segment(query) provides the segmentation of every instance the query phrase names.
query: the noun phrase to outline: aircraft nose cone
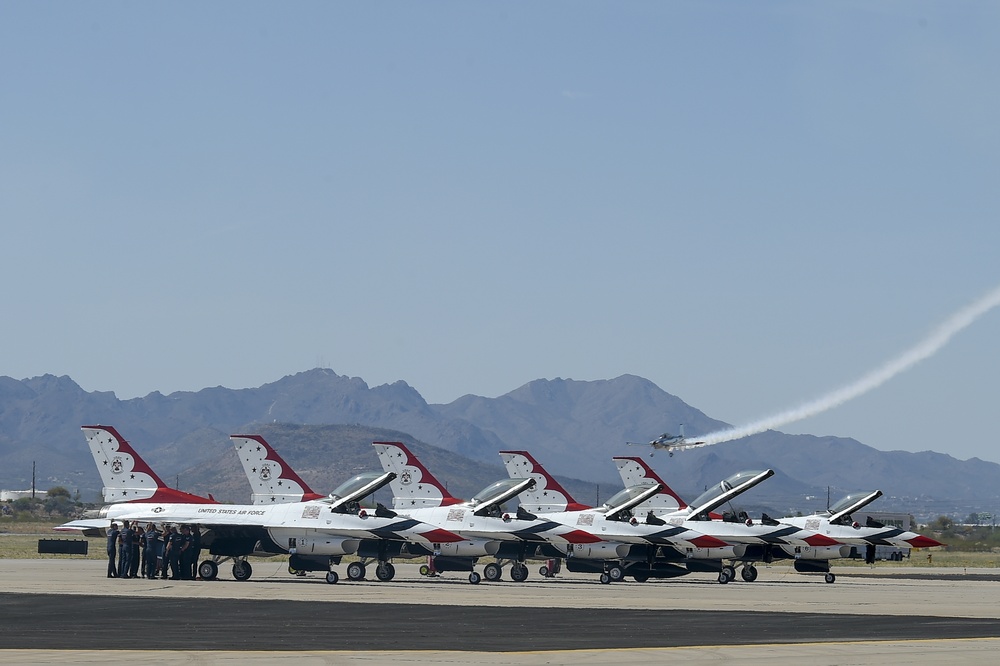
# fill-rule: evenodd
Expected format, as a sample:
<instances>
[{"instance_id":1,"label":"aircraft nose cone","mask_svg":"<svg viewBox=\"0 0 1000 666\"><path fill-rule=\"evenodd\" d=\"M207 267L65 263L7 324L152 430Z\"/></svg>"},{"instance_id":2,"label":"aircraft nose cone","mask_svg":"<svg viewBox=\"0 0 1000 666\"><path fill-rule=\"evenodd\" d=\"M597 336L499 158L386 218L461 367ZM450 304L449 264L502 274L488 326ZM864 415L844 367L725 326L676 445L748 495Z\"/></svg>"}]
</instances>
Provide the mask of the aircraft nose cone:
<instances>
[{"instance_id":1,"label":"aircraft nose cone","mask_svg":"<svg viewBox=\"0 0 1000 666\"><path fill-rule=\"evenodd\" d=\"M840 545L840 542L821 534L817 533L803 539L806 543L813 547L823 547Z\"/></svg>"},{"instance_id":2,"label":"aircraft nose cone","mask_svg":"<svg viewBox=\"0 0 1000 666\"><path fill-rule=\"evenodd\" d=\"M910 545L916 548L926 548L940 546L944 545L944 544L929 537L918 535L916 537L906 540Z\"/></svg>"}]
</instances>

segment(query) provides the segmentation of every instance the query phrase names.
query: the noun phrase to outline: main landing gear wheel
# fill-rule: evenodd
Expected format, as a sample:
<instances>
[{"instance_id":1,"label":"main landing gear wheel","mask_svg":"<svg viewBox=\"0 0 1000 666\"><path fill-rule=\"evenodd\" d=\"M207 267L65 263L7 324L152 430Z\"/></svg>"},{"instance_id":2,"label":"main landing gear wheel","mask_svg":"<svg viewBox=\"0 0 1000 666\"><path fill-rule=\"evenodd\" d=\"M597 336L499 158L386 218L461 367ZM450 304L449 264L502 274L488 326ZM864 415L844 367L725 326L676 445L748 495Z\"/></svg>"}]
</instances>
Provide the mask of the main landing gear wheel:
<instances>
[{"instance_id":1,"label":"main landing gear wheel","mask_svg":"<svg viewBox=\"0 0 1000 666\"><path fill-rule=\"evenodd\" d=\"M824 579L826 583L831 584L835 582L836 578L835 574L831 573L826 573Z\"/></svg>"},{"instance_id":2,"label":"main landing gear wheel","mask_svg":"<svg viewBox=\"0 0 1000 666\"><path fill-rule=\"evenodd\" d=\"M218 572L218 566L213 560L205 560L199 565L198 572L199 577L205 580L213 580L217 578Z\"/></svg>"},{"instance_id":3,"label":"main landing gear wheel","mask_svg":"<svg viewBox=\"0 0 1000 666\"><path fill-rule=\"evenodd\" d=\"M364 580L366 573L366 569L365 565L359 562L353 562L347 566L347 575L349 580L356 581Z\"/></svg>"},{"instance_id":4,"label":"main landing gear wheel","mask_svg":"<svg viewBox=\"0 0 1000 666\"><path fill-rule=\"evenodd\" d=\"M496 563L490 563L485 566L483 572L483 576L487 581L494 582L500 581L502 577L502 567Z\"/></svg>"},{"instance_id":5,"label":"main landing gear wheel","mask_svg":"<svg viewBox=\"0 0 1000 666\"><path fill-rule=\"evenodd\" d=\"M722 572L725 572L730 581L735 580L736 576L736 571L734 566L727 565L722 568Z\"/></svg>"},{"instance_id":6,"label":"main landing gear wheel","mask_svg":"<svg viewBox=\"0 0 1000 666\"><path fill-rule=\"evenodd\" d=\"M512 565L510 573L512 580L516 582L524 582L528 576L528 570L526 566L520 562L516 564Z\"/></svg>"},{"instance_id":7,"label":"main landing gear wheel","mask_svg":"<svg viewBox=\"0 0 1000 666\"><path fill-rule=\"evenodd\" d=\"M756 568L752 566L748 565L742 568L741 572L741 576L745 582L754 582L758 576L758 572Z\"/></svg>"},{"instance_id":8,"label":"main landing gear wheel","mask_svg":"<svg viewBox=\"0 0 1000 666\"><path fill-rule=\"evenodd\" d=\"M636 582L643 583L648 581L648 575L644 573L638 573L633 574L633 578Z\"/></svg>"},{"instance_id":9,"label":"main landing gear wheel","mask_svg":"<svg viewBox=\"0 0 1000 666\"><path fill-rule=\"evenodd\" d=\"M600 580L601 584L605 584L606 585L611 583L611 577L606 573L602 573L600 576Z\"/></svg>"},{"instance_id":10,"label":"main landing gear wheel","mask_svg":"<svg viewBox=\"0 0 1000 666\"><path fill-rule=\"evenodd\" d=\"M481 575L474 571L469 574L468 580L472 584L479 584L481 580Z\"/></svg>"},{"instance_id":11,"label":"main landing gear wheel","mask_svg":"<svg viewBox=\"0 0 1000 666\"><path fill-rule=\"evenodd\" d=\"M247 581L252 575L252 567L248 561L238 561L233 564L232 573L234 578L238 581Z\"/></svg>"},{"instance_id":12,"label":"main landing gear wheel","mask_svg":"<svg viewBox=\"0 0 1000 666\"><path fill-rule=\"evenodd\" d=\"M610 577L612 581L617 582L623 580L625 574L624 569L619 565L616 564L609 566L607 572Z\"/></svg>"},{"instance_id":13,"label":"main landing gear wheel","mask_svg":"<svg viewBox=\"0 0 1000 666\"><path fill-rule=\"evenodd\" d=\"M326 582L329 584L336 584L339 580L339 575L334 571L329 571L326 575Z\"/></svg>"},{"instance_id":14,"label":"main landing gear wheel","mask_svg":"<svg viewBox=\"0 0 1000 666\"><path fill-rule=\"evenodd\" d=\"M384 582L391 581L395 574L395 568L390 562L380 562L376 568L376 575L377 579Z\"/></svg>"},{"instance_id":15,"label":"main landing gear wheel","mask_svg":"<svg viewBox=\"0 0 1000 666\"><path fill-rule=\"evenodd\" d=\"M727 584L730 580L730 579L725 569L719 573L717 579L718 583L723 584Z\"/></svg>"}]
</instances>

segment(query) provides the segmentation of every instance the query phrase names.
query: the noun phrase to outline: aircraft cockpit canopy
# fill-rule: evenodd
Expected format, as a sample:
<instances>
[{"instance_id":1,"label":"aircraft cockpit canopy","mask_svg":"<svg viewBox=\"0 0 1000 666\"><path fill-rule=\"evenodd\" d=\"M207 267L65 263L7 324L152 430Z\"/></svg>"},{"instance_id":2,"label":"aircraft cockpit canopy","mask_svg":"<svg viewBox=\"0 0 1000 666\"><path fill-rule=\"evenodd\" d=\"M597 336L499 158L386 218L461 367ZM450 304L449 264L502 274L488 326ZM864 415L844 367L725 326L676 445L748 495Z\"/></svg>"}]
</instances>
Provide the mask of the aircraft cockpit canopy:
<instances>
[{"instance_id":1,"label":"aircraft cockpit canopy","mask_svg":"<svg viewBox=\"0 0 1000 666\"><path fill-rule=\"evenodd\" d=\"M514 478L508 478L493 483L477 493L469 500L469 504L474 507L506 492L524 481L524 479Z\"/></svg>"},{"instance_id":2,"label":"aircraft cockpit canopy","mask_svg":"<svg viewBox=\"0 0 1000 666\"><path fill-rule=\"evenodd\" d=\"M750 479L762 474L762 470L750 470L739 472L710 487L692 502L689 503L691 507L702 507L710 503L721 495L744 483Z\"/></svg>"},{"instance_id":3,"label":"aircraft cockpit canopy","mask_svg":"<svg viewBox=\"0 0 1000 666\"><path fill-rule=\"evenodd\" d=\"M343 483L330 493L329 499L336 500L351 495L382 476L384 472L367 472L356 475Z\"/></svg>"},{"instance_id":4,"label":"aircraft cockpit canopy","mask_svg":"<svg viewBox=\"0 0 1000 666\"><path fill-rule=\"evenodd\" d=\"M652 484L642 484L633 486L623 489L608 499L599 510L605 512L613 508L622 506L642 493L646 492L650 488Z\"/></svg>"},{"instance_id":5,"label":"aircraft cockpit canopy","mask_svg":"<svg viewBox=\"0 0 1000 666\"><path fill-rule=\"evenodd\" d=\"M828 509L830 515L834 515L843 511L853 506L863 499L871 494L871 491L857 491L847 495L830 506L829 511Z\"/></svg>"}]
</instances>

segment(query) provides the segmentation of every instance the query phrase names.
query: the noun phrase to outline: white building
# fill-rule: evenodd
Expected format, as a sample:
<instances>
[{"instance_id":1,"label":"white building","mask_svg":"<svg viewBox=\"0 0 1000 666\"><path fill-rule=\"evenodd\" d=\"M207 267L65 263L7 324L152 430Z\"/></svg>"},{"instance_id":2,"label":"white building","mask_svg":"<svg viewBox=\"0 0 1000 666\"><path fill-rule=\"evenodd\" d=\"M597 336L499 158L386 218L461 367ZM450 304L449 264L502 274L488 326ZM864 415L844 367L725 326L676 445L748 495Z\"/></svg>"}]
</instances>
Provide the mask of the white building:
<instances>
[{"instance_id":1,"label":"white building","mask_svg":"<svg viewBox=\"0 0 1000 666\"><path fill-rule=\"evenodd\" d=\"M31 499L33 490L29 490L20 491L16 490L0 490L0 502L13 501L26 497ZM44 498L48 491L38 490L37 489L33 492L36 498Z\"/></svg>"}]
</instances>

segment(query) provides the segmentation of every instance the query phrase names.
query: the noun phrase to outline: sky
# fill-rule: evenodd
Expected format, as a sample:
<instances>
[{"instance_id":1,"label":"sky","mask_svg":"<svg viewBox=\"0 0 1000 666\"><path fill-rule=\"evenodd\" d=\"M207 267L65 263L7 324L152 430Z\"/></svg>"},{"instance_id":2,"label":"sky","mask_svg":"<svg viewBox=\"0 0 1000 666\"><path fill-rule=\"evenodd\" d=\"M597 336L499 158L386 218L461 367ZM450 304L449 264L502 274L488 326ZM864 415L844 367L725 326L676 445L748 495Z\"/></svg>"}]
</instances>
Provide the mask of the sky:
<instances>
[{"instance_id":1,"label":"sky","mask_svg":"<svg viewBox=\"0 0 1000 666\"><path fill-rule=\"evenodd\" d=\"M499 396L537 378L608 379L627 373L642 376L711 416L735 425L788 409L851 382L915 344L950 315L1000 285L1000 86L1000 5L979 2L678 2L418 3L0 3L0 309L0 374L19 379L50 373L126 398L214 386L253 387L318 366L377 385L404 379L433 404L467 395ZM786 432L852 437L882 450L934 451L999 462L1000 309L985 315L932 357L853 401L781 429Z\"/></svg>"}]
</instances>

